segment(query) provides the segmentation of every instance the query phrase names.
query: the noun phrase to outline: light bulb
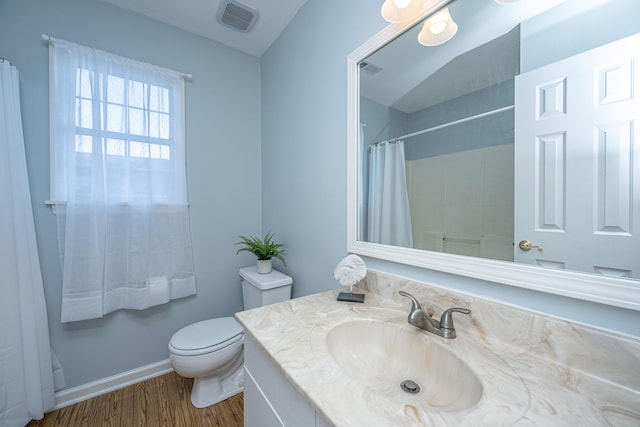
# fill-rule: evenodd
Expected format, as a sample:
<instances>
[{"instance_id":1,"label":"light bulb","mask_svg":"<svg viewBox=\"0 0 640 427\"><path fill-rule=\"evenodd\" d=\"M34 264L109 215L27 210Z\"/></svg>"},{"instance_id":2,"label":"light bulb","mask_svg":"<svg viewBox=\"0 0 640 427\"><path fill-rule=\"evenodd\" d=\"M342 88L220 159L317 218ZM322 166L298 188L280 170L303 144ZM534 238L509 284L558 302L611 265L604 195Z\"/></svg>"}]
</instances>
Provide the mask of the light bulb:
<instances>
[{"instance_id":1,"label":"light bulb","mask_svg":"<svg viewBox=\"0 0 640 427\"><path fill-rule=\"evenodd\" d=\"M394 2L395 6L401 9L403 9L409 6L412 0L394 0Z\"/></svg>"},{"instance_id":2,"label":"light bulb","mask_svg":"<svg viewBox=\"0 0 640 427\"><path fill-rule=\"evenodd\" d=\"M414 18L424 11L426 0L385 0L381 10L382 15L385 20L392 23L398 23L405 22Z\"/></svg>"},{"instance_id":3,"label":"light bulb","mask_svg":"<svg viewBox=\"0 0 640 427\"><path fill-rule=\"evenodd\" d=\"M429 26L429 30L432 34L436 35L441 33L441 32L445 30L447 23L445 22L439 22L433 24Z\"/></svg>"},{"instance_id":4,"label":"light bulb","mask_svg":"<svg viewBox=\"0 0 640 427\"><path fill-rule=\"evenodd\" d=\"M458 29L457 25L450 15L448 8L446 8L425 20L423 27L418 36L418 42L425 46L436 46L444 43L451 39L456 33Z\"/></svg>"}]
</instances>

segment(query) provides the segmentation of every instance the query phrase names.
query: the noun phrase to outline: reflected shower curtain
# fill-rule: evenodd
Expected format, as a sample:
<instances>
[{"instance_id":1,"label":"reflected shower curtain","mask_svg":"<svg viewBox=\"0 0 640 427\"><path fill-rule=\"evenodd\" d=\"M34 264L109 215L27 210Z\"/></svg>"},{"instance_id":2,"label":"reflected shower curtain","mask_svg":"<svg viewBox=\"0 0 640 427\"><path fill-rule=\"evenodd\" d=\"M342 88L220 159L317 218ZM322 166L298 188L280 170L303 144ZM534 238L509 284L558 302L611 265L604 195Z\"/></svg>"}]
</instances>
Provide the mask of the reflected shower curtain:
<instances>
[{"instance_id":1,"label":"reflected shower curtain","mask_svg":"<svg viewBox=\"0 0 640 427\"><path fill-rule=\"evenodd\" d=\"M42 418L45 410L54 405L54 389L47 319L42 280L37 249L25 156L20 107L17 70L6 61L0 60L0 201L0 269L2 277L0 284L0 371L0 427L24 426L32 418Z\"/></svg>"},{"instance_id":2,"label":"reflected shower curtain","mask_svg":"<svg viewBox=\"0 0 640 427\"><path fill-rule=\"evenodd\" d=\"M378 144L371 146L370 161L368 212L368 242L377 243L406 247L412 247L412 238L411 221L406 181L404 147L404 141L398 141Z\"/></svg>"},{"instance_id":3,"label":"reflected shower curtain","mask_svg":"<svg viewBox=\"0 0 640 427\"><path fill-rule=\"evenodd\" d=\"M357 240L366 240L367 232L367 208L366 203L367 199L366 168L360 164L358 174L358 229ZM358 146L358 153L364 153L365 144L364 133L366 125L361 123L359 127Z\"/></svg>"}]
</instances>

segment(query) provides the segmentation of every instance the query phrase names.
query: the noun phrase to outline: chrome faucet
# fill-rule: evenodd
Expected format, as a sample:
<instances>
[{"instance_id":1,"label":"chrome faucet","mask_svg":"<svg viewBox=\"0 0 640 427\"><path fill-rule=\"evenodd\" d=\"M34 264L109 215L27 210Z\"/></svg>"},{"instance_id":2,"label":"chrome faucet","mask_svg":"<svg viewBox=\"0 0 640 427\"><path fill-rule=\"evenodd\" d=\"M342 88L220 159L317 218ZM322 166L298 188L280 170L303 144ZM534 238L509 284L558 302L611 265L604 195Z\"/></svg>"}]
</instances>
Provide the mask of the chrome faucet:
<instances>
[{"instance_id":1,"label":"chrome faucet","mask_svg":"<svg viewBox=\"0 0 640 427\"><path fill-rule=\"evenodd\" d=\"M470 314L471 310L456 307L448 309L443 313L439 322L432 317L432 315L422 310L421 306L414 296L404 291L399 291L399 295L409 298L412 302L411 310L408 316L408 323L419 328L442 337L451 339L456 337L456 333L453 322L452 313L455 312L459 312L465 314Z\"/></svg>"}]
</instances>

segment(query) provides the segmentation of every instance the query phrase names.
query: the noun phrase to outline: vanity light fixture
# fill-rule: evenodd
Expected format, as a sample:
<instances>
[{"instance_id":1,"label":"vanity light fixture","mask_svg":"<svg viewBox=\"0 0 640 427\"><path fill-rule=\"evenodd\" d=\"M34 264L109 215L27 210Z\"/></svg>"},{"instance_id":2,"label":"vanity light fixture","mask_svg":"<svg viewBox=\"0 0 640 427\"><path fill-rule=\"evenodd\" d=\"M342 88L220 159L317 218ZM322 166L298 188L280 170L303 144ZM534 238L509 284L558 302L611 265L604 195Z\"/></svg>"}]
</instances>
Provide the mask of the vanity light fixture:
<instances>
[{"instance_id":1,"label":"vanity light fixture","mask_svg":"<svg viewBox=\"0 0 640 427\"><path fill-rule=\"evenodd\" d=\"M423 11L425 4L424 0L385 0L381 12L383 18L390 23L400 23L411 19L417 16Z\"/></svg>"},{"instance_id":2,"label":"vanity light fixture","mask_svg":"<svg viewBox=\"0 0 640 427\"><path fill-rule=\"evenodd\" d=\"M458 26L452 18L447 7L427 19L424 23L423 27L418 36L419 43L425 46L436 46L444 43L451 39L457 32Z\"/></svg>"}]
</instances>

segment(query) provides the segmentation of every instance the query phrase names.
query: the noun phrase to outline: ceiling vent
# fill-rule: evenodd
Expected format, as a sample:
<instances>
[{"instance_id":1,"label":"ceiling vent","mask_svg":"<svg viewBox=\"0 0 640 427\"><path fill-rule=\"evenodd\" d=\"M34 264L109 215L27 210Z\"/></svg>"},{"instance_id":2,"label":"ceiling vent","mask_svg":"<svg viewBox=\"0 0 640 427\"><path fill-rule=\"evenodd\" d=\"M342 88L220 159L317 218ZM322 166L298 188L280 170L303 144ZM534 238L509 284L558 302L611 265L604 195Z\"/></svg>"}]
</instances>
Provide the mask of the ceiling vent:
<instances>
[{"instance_id":1,"label":"ceiling vent","mask_svg":"<svg viewBox=\"0 0 640 427\"><path fill-rule=\"evenodd\" d=\"M371 75L375 75L383 70L383 68L372 63L364 61L363 61L359 63L359 66L361 70L366 72Z\"/></svg>"},{"instance_id":2,"label":"ceiling vent","mask_svg":"<svg viewBox=\"0 0 640 427\"><path fill-rule=\"evenodd\" d=\"M256 8L243 2L236 0L222 0L218 9L217 16L217 20L222 24L235 30L243 32L249 32L255 24L258 18L258 12Z\"/></svg>"}]
</instances>

